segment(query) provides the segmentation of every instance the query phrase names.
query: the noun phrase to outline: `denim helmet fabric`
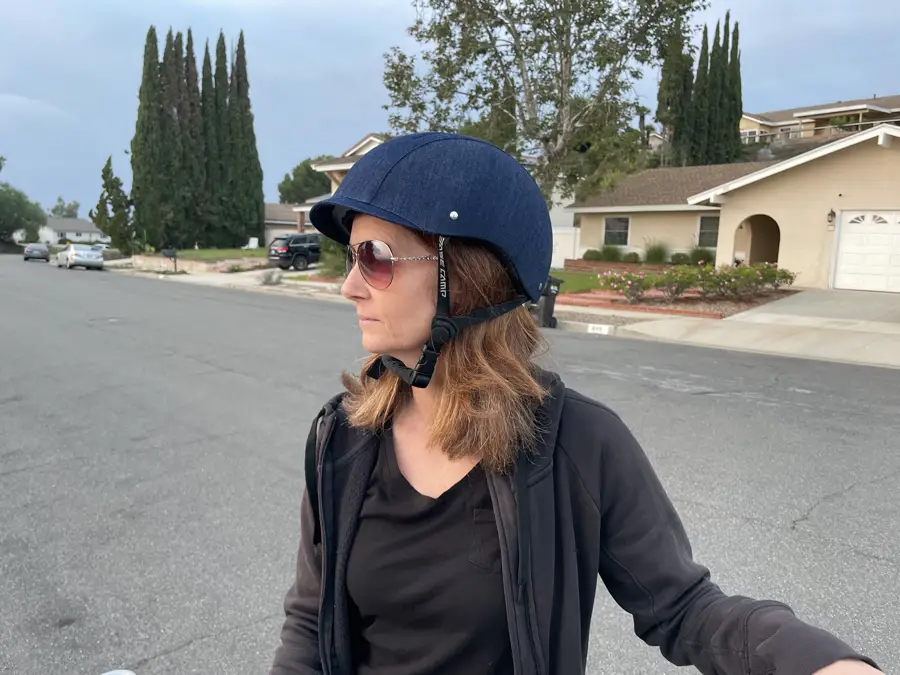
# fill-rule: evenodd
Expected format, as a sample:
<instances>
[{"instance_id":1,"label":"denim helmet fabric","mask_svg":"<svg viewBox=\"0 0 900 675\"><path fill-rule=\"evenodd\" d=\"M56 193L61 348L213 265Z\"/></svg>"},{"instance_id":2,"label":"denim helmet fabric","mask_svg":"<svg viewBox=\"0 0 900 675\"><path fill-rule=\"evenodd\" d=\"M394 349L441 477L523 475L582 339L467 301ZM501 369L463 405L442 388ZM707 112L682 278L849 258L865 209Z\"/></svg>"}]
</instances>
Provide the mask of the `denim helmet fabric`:
<instances>
[{"instance_id":1,"label":"denim helmet fabric","mask_svg":"<svg viewBox=\"0 0 900 675\"><path fill-rule=\"evenodd\" d=\"M310 212L310 221L322 234L344 245L349 242L349 233L342 216L349 211L366 214L402 226L435 235L478 240L492 250L504 264L524 296L536 302L549 273L552 253L552 229L547 205L539 188L527 170L509 154L487 142L457 134L427 132L400 136L386 141L360 158L348 172L333 195L315 204Z\"/></svg>"}]
</instances>

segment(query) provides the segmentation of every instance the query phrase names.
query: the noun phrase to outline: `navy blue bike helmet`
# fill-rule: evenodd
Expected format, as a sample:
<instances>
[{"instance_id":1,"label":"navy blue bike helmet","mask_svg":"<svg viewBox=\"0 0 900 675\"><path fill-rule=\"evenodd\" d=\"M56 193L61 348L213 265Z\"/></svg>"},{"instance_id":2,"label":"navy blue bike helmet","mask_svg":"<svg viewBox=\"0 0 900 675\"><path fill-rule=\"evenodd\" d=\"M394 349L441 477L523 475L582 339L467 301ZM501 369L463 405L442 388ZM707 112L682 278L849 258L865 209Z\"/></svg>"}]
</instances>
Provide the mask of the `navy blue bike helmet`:
<instances>
[{"instance_id":1,"label":"navy blue bike helmet","mask_svg":"<svg viewBox=\"0 0 900 675\"><path fill-rule=\"evenodd\" d=\"M456 336L462 327L487 321L531 301L537 301L549 274L552 252L552 231L547 204L533 178L517 160L490 143L457 134L429 132L395 137L374 148L355 163L332 196L316 204L310 211L310 223L325 236L347 246L353 214L366 214L414 230L437 236L439 276L437 310L432 325L432 334L414 370L393 357L383 356L367 373L376 379L388 368L411 386L428 387L441 348ZM505 266L520 295L515 300L491 307L481 308L463 316L450 316L449 283L444 253L445 239L456 237L484 244Z\"/></svg>"}]
</instances>

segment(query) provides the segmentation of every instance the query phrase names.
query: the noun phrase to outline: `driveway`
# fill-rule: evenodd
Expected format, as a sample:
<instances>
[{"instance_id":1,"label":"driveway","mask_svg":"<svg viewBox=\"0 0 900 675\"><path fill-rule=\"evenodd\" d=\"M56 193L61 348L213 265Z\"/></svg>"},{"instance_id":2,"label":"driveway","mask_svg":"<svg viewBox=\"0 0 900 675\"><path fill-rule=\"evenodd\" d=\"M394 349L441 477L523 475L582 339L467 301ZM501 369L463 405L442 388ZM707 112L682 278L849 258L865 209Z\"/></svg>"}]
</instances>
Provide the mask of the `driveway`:
<instances>
[{"instance_id":1,"label":"driveway","mask_svg":"<svg viewBox=\"0 0 900 675\"><path fill-rule=\"evenodd\" d=\"M778 301L766 304L743 313L732 316L729 320L780 323L796 316L805 320L823 320L823 325L829 322L836 324L845 322L860 323L875 323L900 324L900 294L857 291L809 289Z\"/></svg>"},{"instance_id":2,"label":"driveway","mask_svg":"<svg viewBox=\"0 0 900 675\"><path fill-rule=\"evenodd\" d=\"M303 449L309 422L324 399L339 390L338 371L359 366L360 349L351 306L107 273L76 273L0 256L0 515L0 673L90 675L125 666L142 675L240 675L267 672L283 618L281 603L294 569L303 478ZM900 459L897 441L900 398L896 371L554 332L551 364L573 387L610 405L633 427L671 495L693 540L694 553L726 591L788 601L801 617L828 628L876 658L889 673L900 667L900 616L895 609L900 587ZM682 673L634 636L630 620L600 586L592 626L588 674L671 675Z\"/></svg>"}]
</instances>

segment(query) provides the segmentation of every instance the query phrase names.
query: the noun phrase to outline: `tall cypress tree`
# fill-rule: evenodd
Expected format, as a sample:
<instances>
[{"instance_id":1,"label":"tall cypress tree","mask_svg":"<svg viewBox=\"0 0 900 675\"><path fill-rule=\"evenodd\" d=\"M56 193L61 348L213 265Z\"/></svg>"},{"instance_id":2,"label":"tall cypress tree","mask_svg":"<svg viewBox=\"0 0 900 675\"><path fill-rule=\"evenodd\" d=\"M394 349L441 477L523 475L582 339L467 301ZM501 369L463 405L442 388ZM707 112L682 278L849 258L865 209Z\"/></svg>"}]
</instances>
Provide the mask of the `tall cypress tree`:
<instances>
[{"instance_id":1,"label":"tall cypress tree","mask_svg":"<svg viewBox=\"0 0 900 675\"><path fill-rule=\"evenodd\" d=\"M740 124L743 112L742 83L739 43L739 23L735 21L732 37L729 63L730 75L729 82L731 91L730 104L730 121L728 138L731 149L731 157L738 160L743 154L743 146L740 134Z\"/></svg>"},{"instance_id":2,"label":"tall cypress tree","mask_svg":"<svg viewBox=\"0 0 900 675\"><path fill-rule=\"evenodd\" d=\"M682 165L688 162L693 133L691 122L691 97L693 86L693 58L685 48L683 24L679 20L673 28L673 32L664 47L662 70L658 93L658 103L656 119L664 128L669 141L671 163Z\"/></svg>"},{"instance_id":3,"label":"tall cypress tree","mask_svg":"<svg viewBox=\"0 0 900 675\"><path fill-rule=\"evenodd\" d=\"M231 163L232 169L231 184L233 199L233 216L235 220L235 237L240 237L234 244L245 243L249 236L263 237L264 221L263 177L257 149L252 109L250 101L244 34L241 30L231 76L229 99L229 125L231 148Z\"/></svg>"},{"instance_id":4,"label":"tall cypress tree","mask_svg":"<svg viewBox=\"0 0 900 675\"><path fill-rule=\"evenodd\" d=\"M203 143L205 150L205 180L203 197L204 211L203 234L199 243L203 246L212 246L216 240L221 215L217 199L221 189L222 173L221 167L222 163L219 141L217 103L209 45L207 40L202 69L202 82L201 107Z\"/></svg>"},{"instance_id":5,"label":"tall cypress tree","mask_svg":"<svg viewBox=\"0 0 900 675\"><path fill-rule=\"evenodd\" d=\"M151 26L147 33L144 52L142 80L139 91L139 103L134 136L131 143L132 195L134 210L134 226L144 244L159 246L163 243L162 229L162 213L165 188L164 178L165 174L162 120L162 88L160 80L158 37L155 27Z\"/></svg>"},{"instance_id":6,"label":"tall cypress tree","mask_svg":"<svg viewBox=\"0 0 900 675\"><path fill-rule=\"evenodd\" d=\"M700 53L697 65L695 81L693 91L691 116L694 131L691 148L691 164L698 165L707 163L708 134L709 130L709 60L708 27L704 26Z\"/></svg>"},{"instance_id":7,"label":"tall cypress tree","mask_svg":"<svg viewBox=\"0 0 900 675\"><path fill-rule=\"evenodd\" d=\"M722 75L723 67L720 37L721 29L720 22L717 21L713 41L710 52L708 78L708 116L706 150L703 164L713 164L721 162L719 142L721 135L721 120L722 116L720 108L722 91Z\"/></svg>"},{"instance_id":8,"label":"tall cypress tree","mask_svg":"<svg viewBox=\"0 0 900 675\"><path fill-rule=\"evenodd\" d=\"M731 142L730 135L732 120L732 104L731 100L733 94L730 83L730 66L729 62L730 52L730 9L726 14L723 26L720 60L721 64L720 83L718 131L716 139L717 148L716 163L724 163L733 161L733 148Z\"/></svg>"},{"instance_id":9,"label":"tall cypress tree","mask_svg":"<svg viewBox=\"0 0 900 675\"><path fill-rule=\"evenodd\" d=\"M693 56L686 50L682 57L682 61L679 112L674 128L674 144L675 154L679 165L684 166L690 162L691 150L694 140L694 126L692 114L692 99L694 79L693 67L694 63Z\"/></svg>"},{"instance_id":10,"label":"tall cypress tree","mask_svg":"<svg viewBox=\"0 0 900 675\"><path fill-rule=\"evenodd\" d=\"M217 44L214 83L216 107L216 132L219 155L219 181L215 186L216 192L213 198L217 206L217 221L214 227L216 246L229 247L234 243L235 215L231 197L232 191L232 140L229 133L229 96L228 55L224 33L220 32Z\"/></svg>"},{"instance_id":11,"label":"tall cypress tree","mask_svg":"<svg viewBox=\"0 0 900 675\"><path fill-rule=\"evenodd\" d=\"M185 206L188 235L188 245L201 241L204 235L207 200L206 195L206 162L204 138L204 124L194 44L191 29L187 33L186 50L183 67L184 93L182 111L182 144L186 202Z\"/></svg>"},{"instance_id":12,"label":"tall cypress tree","mask_svg":"<svg viewBox=\"0 0 900 675\"><path fill-rule=\"evenodd\" d=\"M164 171L163 178L166 188L164 207L162 211L162 228L164 233L161 245L183 248L187 241L184 225L185 215L184 182L182 174L183 154L181 127L179 112L181 100L183 69L183 56L179 58L174 34L171 28L167 35L160 71L162 86L163 108L162 122L164 155Z\"/></svg>"}]
</instances>

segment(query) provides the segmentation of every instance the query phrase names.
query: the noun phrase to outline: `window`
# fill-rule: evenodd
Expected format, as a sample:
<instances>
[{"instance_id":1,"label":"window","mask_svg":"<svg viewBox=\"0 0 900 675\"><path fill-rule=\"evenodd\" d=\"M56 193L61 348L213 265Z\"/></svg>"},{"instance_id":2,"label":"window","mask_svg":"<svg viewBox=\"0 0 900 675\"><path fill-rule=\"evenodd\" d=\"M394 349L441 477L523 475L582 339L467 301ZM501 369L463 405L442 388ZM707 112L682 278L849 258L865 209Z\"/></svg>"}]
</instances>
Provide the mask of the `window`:
<instances>
[{"instance_id":1,"label":"window","mask_svg":"<svg viewBox=\"0 0 900 675\"><path fill-rule=\"evenodd\" d=\"M627 246L628 242L629 226L629 217L605 217L604 245L615 246Z\"/></svg>"},{"instance_id":2,"label":"window","mask_svg":"<svg viewBox=\"0 0 900 675\"><path fill-rule=\"evenodd\" d=\"M702 248L708 248L715 249L717 245L720 218L717 216L701 216L698 238L698 246Z\"/></svg>"},{"instance_id":3,"label":"window","mask_svg":"<svg viewBox=\"0 0 900 675\"><path fill-rule=\"evenodd\" d=\"M82 233L80 232L75 232L74 235L76 237L81 237L82 235Z\"/></svg>"}]
</instances>

